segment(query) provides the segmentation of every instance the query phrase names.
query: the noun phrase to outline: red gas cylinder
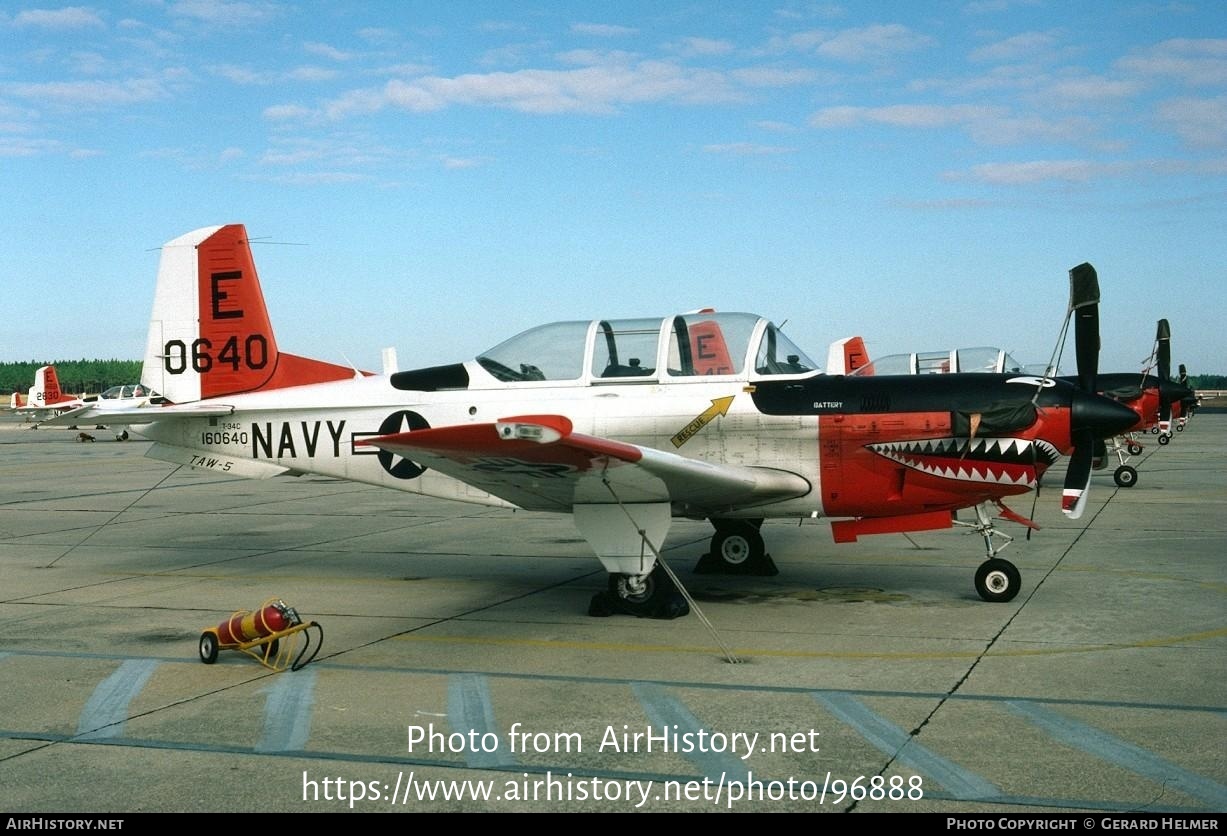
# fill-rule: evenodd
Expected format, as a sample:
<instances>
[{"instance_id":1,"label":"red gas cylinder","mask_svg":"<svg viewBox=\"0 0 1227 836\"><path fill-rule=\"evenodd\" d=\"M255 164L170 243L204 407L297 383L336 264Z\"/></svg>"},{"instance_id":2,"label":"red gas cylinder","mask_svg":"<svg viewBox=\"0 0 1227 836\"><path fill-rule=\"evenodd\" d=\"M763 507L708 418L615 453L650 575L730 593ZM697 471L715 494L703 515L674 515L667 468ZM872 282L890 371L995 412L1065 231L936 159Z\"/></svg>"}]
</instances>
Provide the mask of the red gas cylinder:
<instances>
[{"instance_id":1,"label":"red gas cylinder","mask_svg":"<svg viewBox=\"0 0 1227 836\"><path fill-rule=\"evenodd\" d=\"M259 610L252 612L245 611L236 613L228 620L219 625L217 629L219 642L223 645L230 645L254 641L285 629L294 625L283 602L278 601L264 606Z\"/></svg>"}]
</instances>

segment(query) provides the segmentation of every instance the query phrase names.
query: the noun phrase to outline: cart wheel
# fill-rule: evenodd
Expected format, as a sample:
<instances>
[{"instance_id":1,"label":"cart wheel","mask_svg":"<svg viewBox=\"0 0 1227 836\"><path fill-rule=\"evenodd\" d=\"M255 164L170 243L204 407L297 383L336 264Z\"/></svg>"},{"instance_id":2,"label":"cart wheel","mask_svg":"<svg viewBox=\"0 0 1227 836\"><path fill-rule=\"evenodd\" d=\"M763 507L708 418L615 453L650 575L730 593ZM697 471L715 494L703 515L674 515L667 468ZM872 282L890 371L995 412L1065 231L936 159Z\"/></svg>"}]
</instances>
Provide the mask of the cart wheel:
<instances>
[{"instance_id":1,"label":"cart wheel","mask_svg":"<svg viewBox=\"0 0 1227 836\"><path fill-rule=\"evenodd\" d=\"M204 664L212 664L217 660L219 646L217 637L214 633L206 632L201 635L199 643L199 653L201 660Z\"/></svg>"},{"instance_id":2,"label":"cart wheel","mask_svg":"<svg viewBox=\"0 0 1227 836\"><path fill-rule=\"evenodd\" d=\"M275 638L266 645L265 660L272 660L277 657L279 650L279 638Z\"/></svg>"}]
</instances>

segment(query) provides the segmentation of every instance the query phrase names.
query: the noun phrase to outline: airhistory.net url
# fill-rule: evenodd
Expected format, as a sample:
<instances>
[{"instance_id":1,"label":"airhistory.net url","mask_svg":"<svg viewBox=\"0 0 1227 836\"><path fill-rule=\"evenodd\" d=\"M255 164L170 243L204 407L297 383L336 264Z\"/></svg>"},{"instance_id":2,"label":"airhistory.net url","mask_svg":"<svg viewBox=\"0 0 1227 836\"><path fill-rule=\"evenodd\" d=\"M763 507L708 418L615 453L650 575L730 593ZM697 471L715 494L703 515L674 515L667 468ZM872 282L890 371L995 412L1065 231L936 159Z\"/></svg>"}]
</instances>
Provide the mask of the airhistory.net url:
<instances>
[{"instance_id":1,"label":"airhistory.net url","mask_svg":"<svg viewBox=\"0 0 1227 836\"><path fill-rule=\"evenodd\" d=\"M395 782L349 780L341 777L312 778L304 770L302 796L304 802L346 802L351 809L360 804L381 804L406 807L437 802L474 802L481 803L554 802L571 803L604 802L625 803L638 810L651 802L704 802L731 809L739 803L784 802L828 803L839 804L846 800L916 801L924 797L921 776L859 777L849 782L826 773L823 780L763 780L754 778L752 771L743 779L726 777L666 781L604 778L596 776L555 775L551 770L537 776L524 773L517 779L419 779L414 772L398 772Z\"/></svg>"}]
</instances>

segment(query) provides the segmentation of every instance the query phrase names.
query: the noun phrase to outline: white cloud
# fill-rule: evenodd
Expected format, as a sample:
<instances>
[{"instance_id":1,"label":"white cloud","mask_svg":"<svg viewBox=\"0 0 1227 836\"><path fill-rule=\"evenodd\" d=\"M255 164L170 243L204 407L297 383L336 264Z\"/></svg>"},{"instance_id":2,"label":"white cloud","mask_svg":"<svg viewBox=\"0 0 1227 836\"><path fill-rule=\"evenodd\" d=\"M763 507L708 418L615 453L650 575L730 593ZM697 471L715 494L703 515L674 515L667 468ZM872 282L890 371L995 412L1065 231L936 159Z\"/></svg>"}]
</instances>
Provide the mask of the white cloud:
<instances>
[{"instance_id":1,"label":"white cloud","mask_svg":"<svg viewBox=\"0 0 1227 836\"><path fill-rule=\"evenodd\" d=\"M999 117L1007 113L1002 107L974 105L891 105L880 107L841 106L826 108L813 115L810 119L811 126L820 128L855 127L870 124L881 124L899 127L937 128L965 124L992 116Z\"/></svg>"},{"instance_id":2,"label":"white cloud","mask_svg":"<svg viewBox=\"0 0 1227 836\"><path fill-rule=\"evenodd\" d=\"M0 158L7 157L27 157L53 153L61 153L64 149L63 143L53 140L12 137L0 137Z\"/></svg>"},{"instance_id":3,"label":"white cloud","mask_svg":"<svg viewBox=\"0 0 1227 836\"><path fill-rule=\"evenodd\" d=\"M995 14L1008 11L1023 6L1037 6L1042 0L973 0L963 5L963 12L970 14Z\"/></svg>"},{"instance_id":4,"label":"white cloud","mask_svg":"<svg viewBox=\"0 0 1227 836\"><path fill-rule=\"evenodd\" d=\"M209 68L211 72L236 84L247 85L269 85L292 81L313 82L326 81L337 77L337 71L318 67L302 67L287 71L256 71L248 68L231 65L222 65Z\"/></svg>"},{"instance_id":5,"label":"white cloud","mask_svg":"<svg viewBox=\"0 0 1227 836\"><path fill-rule=\"evenodd\" d=\"M338 77L338 72L327 68L306 66L294 69L289 71L284 74L284 79L296 81L317 82L330 80Z\"/></svg>"},{"instance_id":6,"label":"white cloud","mask_svg":"<svg viewBox=\"0 0 1227 836\"><path fill-rule=\"evenodd\" d=\"M809 125L821 129L853 128L878 125L904 129L927 129L957 128L964 131L978 144L992 145L1012 144L1035 140L1072 140L1084 138L1094 133L1094 123L1081 117L1053 120L1035 115L1017 116L1006 107L993 105L927 105L895 105L879 107L842 106L826 108L810 116Z\"/></svg>"},{"instance_id":7,"label":"white cloud","mask_svg":"<svg viewBox=\"0 0 1227 836\"><path fill-rule=\"evenodd\" d=\"M436 111L451 105L494 107L539 114L570 113L613 113L625 105L647 102L703 103L740 101L743 97L722 73L685 68L671 62L642 61L632 65L589 66L571 70L527 70L447 77L429 76L411 80L393 79L381 89L354 90L324 105L324 113L332 119L394 107L414 112Z\"/></svg>"},{"instance_id":8,"label":"white cloud","mask_svg":"<svg viewBox=\"0 0 1227 836\"><path fill-rule=\"evenodd\" d=\"M296 119L302 119L310 116L314 113L308 108L296 105L276 105L266 108L263 113L264 118L275 121L282 121Z\"/></svg>"},{"instance_id":9,"label":"white cloud","mask_svg":"<svg viewBox=\"0 0 1227 836\"><path fill-rule=\"evenodd\" d=\"M763 156L795 153L796 149L788 147L763 145L749 142L739 142L723 144L711 144L703 146L702 150L707 153L724 154L730 154L740 156Z\"/></svg>"},{"instance_id":10,"label":"white cloud","mask_svg":"<svg viewBox=\"0 0 1227 836\"><path fill-rule=\"evenodd\" d=\"M166 98L166 91L160 83L152 79L134 79L122 82L86 81L30 83L16 83L0 85L0 91L21 98L76 107L103 107L151 101Z\"/></svg>"},{"instance_id":11,"label":"white cloud","mask_svg":"<svg viewBox=\"0 0 1227 836\"><path fill-rule=\"evenodd\" d=\"M1121 59L1116 63L1120 68L1145 76L1155 76L1168 77L1192 86L1227 84L1227 39L1170 39Z\"/></svg>"},{"instance_id":12,"label":"white cloud","mask_svg":"<svg viewBox=\"0 0 1227 836\"><path fill-rule=\"evenodd\" d=\"M641 58L634 53L619 50L574 49L557 54L555 58L561 63L573 66L585 66L619 64L624 65L632 64Z\"/></svg>"},{"instance_id":13,"label":"white cloud","mask_svg":"<svg viewBox=\"0 0 1227 836\"><path fill-rule=\"evenodd\" d=\"M979 164L966 171L944 173L944 179L955 181L970 180L992 185L1022 186L1054 181L1083 184L1096 180L1125 177L1138 178L1162 176L1220 176L1227 172L1227 159L1196 161L1180 159L1155 159L1105 162L1082 159L1071 159Z\"/></svg>"},{"instance_id":14,"label":"white cloud","mask_svg":"<svg viewBox=\"0 0 1227 836\"><path fill-rule=\"evenodd\" d=\"M484 158L480 158L472 157L466 158L450 156L446 156L439 159L443 168L451 170L459 170L479 167L485 164L489 161Z\"/></svg>"},{"instance_id":15,"label":"white cloud","mask_svg":"<svg viewBox=\"0 0 1227 836\"><path fill-rule=\"evenodd\" d=\"M369 175L347 172L334 171L330 172L301 173L267 176L249 176L247 179L271 182L283 185L297 186L340 185L358 182L373 182L374 178Z\"/></svg>"},{"instance_id":16,"label":"white cloud","mask_svg":"<svg viewBox=\"0 0 1227 836\"><path fill-rule=\"evenodd\" d=\"M733 52L735 48L733 43L727 40L696 37L685 37L672 46L680 54L688 57L699 56L714 56L725 55Z\"/></svg>"},{"instance_id":17,"label":"white cloud","mask_svg":"<svg viewBox=\"0 0 1227 836\"><path fill-rule=\"evenodd\" d=\"M353 56L351 54L331 46L327 44L315 42L308 42L303 45L304 50L309 53L341 62L350 60Z\"/></svg>"},{"instance_id":18,"label":"white cloud","mask_svg":"<svg viewBox=\"0 0 1227 836\"><path fill-rule=\"evenodd\" d=\"M748 87L780 87L811 83L819 76L815 71L807 69L780 69L768 67L751 67L732 70L728 75Z\"/></svg>"},{"instance_id":19,"label":"white cloud","mask_svg":"<svg viewBox=\"0 0 1227 836\"><path fill-rule=\"evenodd\" d=\"M276 4L269 2L245 2L222 0L177 0L168 7L169 13L176 16L190 18L213 25L228 27L247 25L271 19L279 13L280 9Z\"/></svg>"},{"instance_id":20,"label":"white cloud","mask_svg":"<svg viewBox=\"0 0 1227 836\"><path fill-rule=\"evenodd\" d=\"M617 25L586 23L574 23L570 28L573 33L601 37L623 37L637 34L638 30L633 28Z\"/></svg>"},{"instance_id":21,"label":"white cloud","mask_svg":"<svg viewBox=\"0 0 1227 836\"><path fill-rule=\"evenodd\" d=\"M1078 105L1112 99L1122 99L1131 97L1142 91L1146 87L1142 82L1119 79L1111 79L1096 75L1057 79L1042 89L1041 94L1050 101L1056 99L1067 105Z\"/></svg>"},{"instance_id":22,"label":"white cloud","mask_svg":"<svg viewBox=\"0 0 1227 836\"><path fill-rule=\"evenodd\" d=\"M1086 160L1041 160L1037 161L1006 163L987 163L973 166L968 174L949 174L947 179L969 179L993 185L1024 185L1050 181L1082 183L1107 175L1118 175L1128 169L1128 164L1118 163L1107 164Z\"/></svg>"},{"instance_id":23,"label":"white cloud","mask_svg":"<svg viewBox=\"0 0 1227 836\"><path fill-rule=\"evenodd\" d=\"M795 125L785 122L769 120L760 120L752 123L752 126L761 130L774 133L795 133L798 129Z\"/></svg>"},{"instance_id":24,"label":"white cloud","mask_svg":"<svg viewBox=\"0 0 1227 836\"><path fill-rule=\"evenodd\" d=\"M950 180L973 180L991 185L1029 185L1052 182L1085 184L1097 180L1122 177L1141 178L1178 176L1189 177L1221 176L1227 172L1227 160L1136 160L1105 162L1090 160L1034 160L1026 162L991 162L980 164L961 172L945 172L944 178Z\"/></svg>"},{"instance_id":25,"label":"white cloud","mask_svg":"<svg viewBox=\"0 0 1227 836\"><path fill-rule=\"evenodd\" d=\"M1158 119L1188 143L1195 146L1210 147L1227 145L1227 95L1211 99L1180 98L1164 102L1157 107Z\"/></svg>"},{"instance_id":26,"label":"white cloud","mask_svg":"<svg viewBox=\"0 0 1227 836\"><path fill-rule=\"evenodd\" d=\"M1057 45L1057 39L1054 34L1046 32L1025 32L973 50L969 56L970 60L977 62L992 62L1035 61L1037 57L1052 50Z\"/></svg>"},{"instance_id":27,"label":"white cloud","mask_svg":"<svg viewBox=\"0 0 1227 836\"><path fill-rule=\"evenodd\" d=\"M15 27L32 27L59 30L89 28L104 28L104 22L97 12L87 7L67 7L54 10L41 9L25 10L13 16L12 22Z\"/></svg>"},{"instance_id":28,"label":"white cloud","mask_svg":"<svg viewBox=\"0 0 1227 836\"><path fill-rule=\"evenodd\" d=\"M832 33L824 30L817 30L792 36L788 41L793 48L813 52L823 57L846 62L878 61L900 54L935 45L935 41L929 36L917 33L900 24L876 24L871 26L852 28Z\"/></svg>"}]
</instances>

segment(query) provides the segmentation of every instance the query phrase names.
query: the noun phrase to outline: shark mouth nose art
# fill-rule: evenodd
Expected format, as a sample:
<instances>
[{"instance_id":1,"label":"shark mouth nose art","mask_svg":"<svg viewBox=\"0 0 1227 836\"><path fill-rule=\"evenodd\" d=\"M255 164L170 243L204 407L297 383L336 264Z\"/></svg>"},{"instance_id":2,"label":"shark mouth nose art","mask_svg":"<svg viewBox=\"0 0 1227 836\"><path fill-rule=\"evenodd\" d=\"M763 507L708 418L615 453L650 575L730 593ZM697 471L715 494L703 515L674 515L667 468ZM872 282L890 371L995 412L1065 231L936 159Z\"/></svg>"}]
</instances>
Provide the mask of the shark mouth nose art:
<instances>
[{"instance_id":1,"label":"shark mouth nose art","mask_svg":"<svg viewBox=\"0 0 1227 836\"><path fill-rule=\"evenodd\" d=\"M1041 471L1056 462L1060 454L1054 446L1046 441L1021 438L993 438L969 440L964 438L946 438L876 443L867 446L876 453L911 468L936 477L961 481L1034 487Z\"/></svg>"}]
</instances>

